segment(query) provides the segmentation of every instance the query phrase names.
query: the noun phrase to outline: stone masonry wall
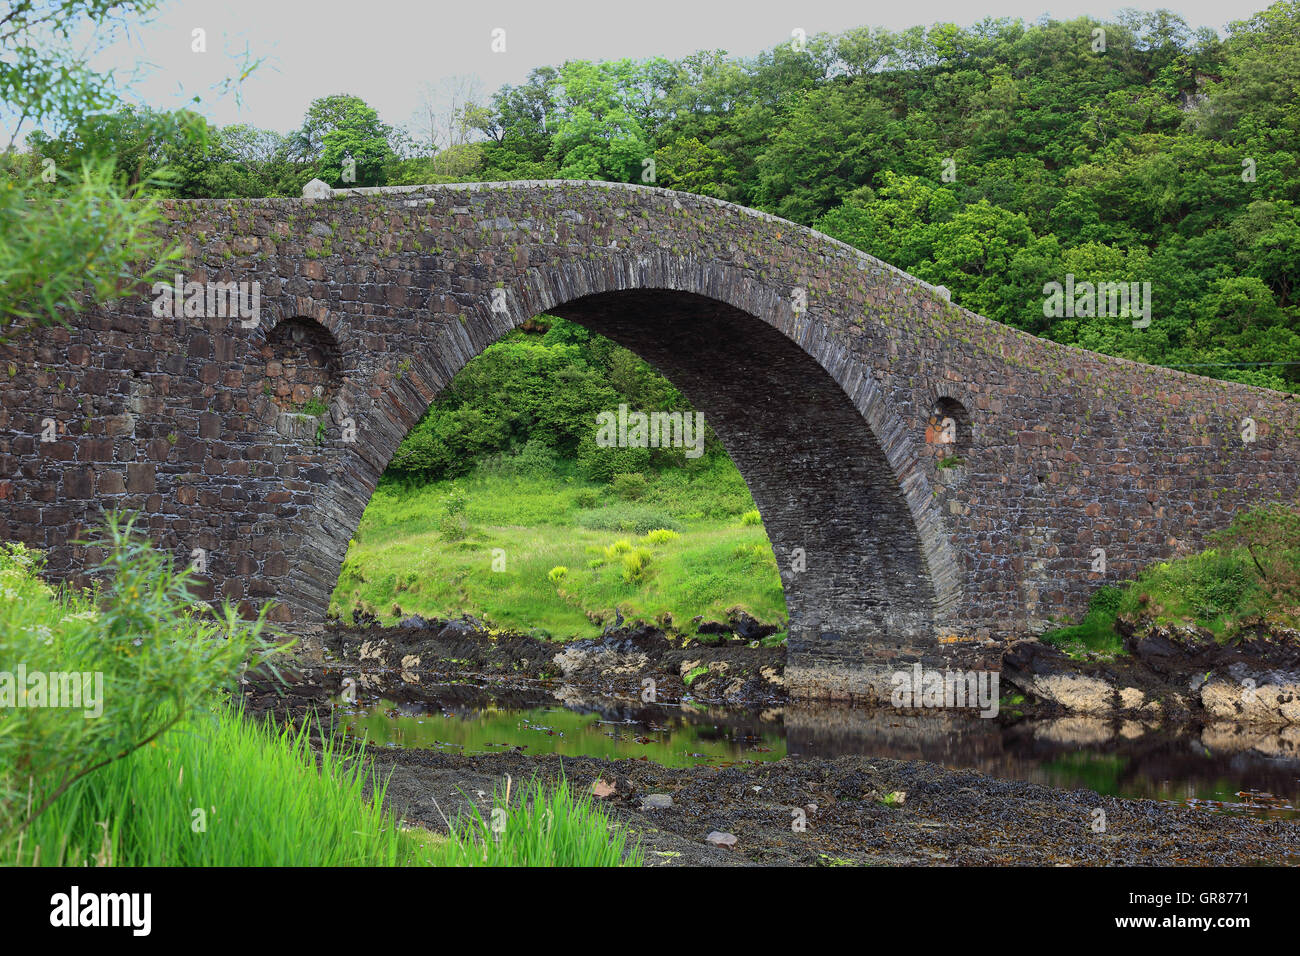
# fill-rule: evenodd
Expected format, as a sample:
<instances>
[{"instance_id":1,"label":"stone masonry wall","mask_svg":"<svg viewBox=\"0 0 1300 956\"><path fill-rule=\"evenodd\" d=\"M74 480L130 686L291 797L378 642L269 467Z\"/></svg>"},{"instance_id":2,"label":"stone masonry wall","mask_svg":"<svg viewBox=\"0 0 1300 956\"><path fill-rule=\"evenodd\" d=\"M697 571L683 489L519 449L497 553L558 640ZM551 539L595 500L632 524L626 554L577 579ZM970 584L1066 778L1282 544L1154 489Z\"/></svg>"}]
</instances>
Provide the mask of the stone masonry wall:
<instances>
[{"instance_id":1,"label":"stone masonry wall","mask_svg":"<svg viewBox=\"0 0 1300 956\"><path fill-rule=\"evenodd\" d=\"M566 315L629 345L665 371L705 413L750 484L782 568L790 614L790 680L800 694L868 694L899 661L926 657L949 640L1033 632L1054 616L1079 612L1096 585L1133 576L1144 564L1196 546L1242 507L1295 498L1300 480L1300 417L1295 396L1222 383L1055 345L989 321L948 302L943 292L822 235L782 220L710 199L637 186L563 182L427 187L299 200L169 202L168 234L183 245L185 281L260 282L260 314L254 324L236 317L155 317L149 289L75 318L70 328L42 330L0 348L0 536L47 548L53 571L80 582L97 555L74 543L110 507L138 509L152 538L185 562L202 553L206 596L254 605L275 598L274 618L302 630L320 622L346 548L374 485L403 436L460 368L499 336L543 311ZM954 444L931 442L943 418L955 422ZM807 571L789 568L794 549L804 549ZM1254 422L1254 441L1241 438L1247 418Z\"/></svg>"}]
</instances>

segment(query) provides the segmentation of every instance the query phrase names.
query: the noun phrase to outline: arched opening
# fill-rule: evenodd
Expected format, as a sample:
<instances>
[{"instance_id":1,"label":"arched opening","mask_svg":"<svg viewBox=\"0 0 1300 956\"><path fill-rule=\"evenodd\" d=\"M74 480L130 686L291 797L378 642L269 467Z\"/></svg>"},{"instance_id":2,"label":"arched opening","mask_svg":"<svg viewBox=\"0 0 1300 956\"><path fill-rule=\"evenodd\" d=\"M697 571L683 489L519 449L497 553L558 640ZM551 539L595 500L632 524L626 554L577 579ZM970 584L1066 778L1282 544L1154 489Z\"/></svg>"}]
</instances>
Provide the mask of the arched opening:
<instances>
[{"instance_id":1,"label":"arched opening","mask_svg":"<svg viewBox=\"0 0 1300 956\"><path fill-rule=\"evenodd\" d=\"M720 438L756 503L779 567L788 612L790 668L826 672L872 664L875 657L916 653L934 640L936 621L947 608L938 595L933 572L935 529L920 523L906 486L917 479L912 465L902 476L866 416L881 413L869 383L858 381L854 396L807 349L770 324L717 299L673 290L628 290L575 297L547 310L613 340L645 359L686 395ZM327 518L306 529L303 547L321 553L323 568L337 569L376 482L401 440L439 392L426 383L446 380L472 357L519 321L486 333L471 321L468 336L482 335L469 350L462 331L458 351L466 356L450 369L448 354L415 354L403 360L416 401L383 410L384 420L394 422L391 439L357 443L357 458L339 469L348 480L335 482L323 497L321 512ZM897 456L908 440L900 431L886 436ZM331 530L328 517L345 517L346 524ZM950 578L941 585L951 593Z\"/></svg>"},{"instance_id":2,"label":"arched opening","mask_svg":"<svg viewBox=\"0 0 1300 956\"><path fill-rule=\"evenodd\" d=\"M262 380L261 392L272 406L281 411L298 411L315 401L327 406L337 392L340 382L342 362L338 343L331 332L313 319L297 316L280 321L269 332L257 353L264 363L259 370Z\"/></svg>"},{"instance_id":3,"label":"arched opening","mask_svg":"<svg viewBox=\"0 0 1300 956\"><path fill-rule=\"evenodd\" d=\"M926 425L925 442L928 451L934 457L939 468L953 467L962 463L972 444L971 419L968 411L960 401L947 395L940 395L935 400L929 412Z\"/></svg>"}]
</instances>

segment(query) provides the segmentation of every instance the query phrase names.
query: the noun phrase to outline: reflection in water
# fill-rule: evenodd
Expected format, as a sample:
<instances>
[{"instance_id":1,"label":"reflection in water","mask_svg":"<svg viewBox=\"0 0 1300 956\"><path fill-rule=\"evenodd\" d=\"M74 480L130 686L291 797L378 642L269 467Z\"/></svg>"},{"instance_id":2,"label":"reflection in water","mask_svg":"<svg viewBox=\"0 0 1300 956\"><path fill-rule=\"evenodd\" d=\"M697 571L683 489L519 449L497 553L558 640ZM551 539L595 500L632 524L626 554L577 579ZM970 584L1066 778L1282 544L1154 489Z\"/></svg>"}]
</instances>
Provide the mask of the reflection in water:
<instances>
[{"instance_id":1,"label":"reflection in water","mask_svg":"<svg viewBox=\"0 0 1300 956\"><path fill-rule=\"evenodd\" d=\"M348 732L377 745L483 754L517 748L529 753L648 760L675 767L852 755L918 760L1066 789L1086 789L1107 795L1165 800L1218 809L1299 818L1300 794L1300 728L1269 730L1226 724L1170 729L1130 722L1078 717L1014 722L953 715L917 715L829 706L790 705L761 712L690 705L660 706L589 696L570 687L507 693L461 684L418 687L388 684L376 697L340 711Z\"/></svg>"},{"instance_id":2,"label":"reflection in water","mask_svg":"<svg viewBox=\"0 0 1300 956\"><path fill-rule=\"evenodd\" d=\"M344 714L349 734L365 738L377 745L477 753L520 749L532 754L548 753L616 759L647 759L667 766L728 765L743 761L778 760L787 754L779 724L758 732L720 723L691 721L691 713L642 714L638 717L607 716L599 711L576 711L557 704L526 709L506 709L494 703L472 710L424 710L413 712L386 699Z\"/></svg>"}]
</instances>

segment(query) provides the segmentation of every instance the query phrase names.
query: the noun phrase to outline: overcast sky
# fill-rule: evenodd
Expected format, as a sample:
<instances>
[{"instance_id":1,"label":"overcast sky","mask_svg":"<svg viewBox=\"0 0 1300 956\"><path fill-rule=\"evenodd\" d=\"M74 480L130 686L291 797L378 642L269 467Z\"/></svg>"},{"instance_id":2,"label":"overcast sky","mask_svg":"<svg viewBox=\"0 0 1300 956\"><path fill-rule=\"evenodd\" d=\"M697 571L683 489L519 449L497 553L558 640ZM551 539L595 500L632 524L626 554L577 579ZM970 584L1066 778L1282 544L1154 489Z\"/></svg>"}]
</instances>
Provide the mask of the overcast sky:
<instances>
[{"instance_id":1,"label":"overcast sky","mask_svg":"<svg viewBox=\"0 0 1300 956\"><path fill-rule=\"evenodd\" d=\"M1268 6L1268 0L1176 0L1114 4L1081 0L912 0L905 2L822 0L721 2L717 0L558 0L554 2L443 2L439 0L316 0L306 5L278 0L168 0L154 21L136 29L92 60L97 67L144 71L132 83L133 99L164 109L185 105L196 95L203 97L201 111L220 125L243 121L284 133L298 126L311 99L343 91L363 97L388 124L408 124L424 86L446 77L473 75L489 93L504 83L521 83L532 68L575 58L596 59L679 57L701 49L720 49L747 57L788 39L796 27L811 35L867 25L892 29L950 21L966 26L987 16L1070 19L1084 14L1108 20L1119 8L1172 9L1195 27L1218 28ZM213 86L236 72L243 50L265 60L242 85L240 98L214 98ZM192 30L206 30L207 53L192 53ZM505 53L492 52L492 30L505 29Z\"/></svg>"}]
</instances>

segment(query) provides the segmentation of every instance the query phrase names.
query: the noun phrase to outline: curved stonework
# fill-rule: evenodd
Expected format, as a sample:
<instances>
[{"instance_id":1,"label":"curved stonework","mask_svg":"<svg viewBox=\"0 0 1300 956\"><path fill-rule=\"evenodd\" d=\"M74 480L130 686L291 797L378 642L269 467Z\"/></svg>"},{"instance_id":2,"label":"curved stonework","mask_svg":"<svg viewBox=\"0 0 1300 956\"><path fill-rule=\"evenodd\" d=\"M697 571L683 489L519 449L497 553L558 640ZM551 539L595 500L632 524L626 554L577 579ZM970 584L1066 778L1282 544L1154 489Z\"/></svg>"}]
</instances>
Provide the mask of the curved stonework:
<instances>
[{"instance_id":1,"label":"curved stonework","mask_svg":"<svg viewBox=\"0 0 1300 956\"><path fill-rule=\"evenodd\" d=\"M1243 506L1296 496L1300 457L1295 396L1228 384L1063 347L988 321L949 302L943 292L835 240L773 217L710 199L637 186L583 182L522 182L335 192L330 199L190 201L165 203L169 234L185 246L179 270L189 282L259 282L261 311L255 324L232 317L156 318L148 289L0 349L0 535L46 548L52 569L76 580L95 557L72 542L109 507L139 509L156 541L185 561L202 549L210 596L255 604L275 598L275 618L300 628L319 623L361 512L399 442L457 370L503 334L543 311L566 316L626 345L660 368L702 410L750 485L781 567L790 613L790 683L800 693L868 694L901 662L929 658L950 640L1035 632L1053 616L1081 611L1094 587L1198 542ZM926 441L927 421L939 398L959 403L968 419L953 468L949 449ZM316 395L329 402L323 425L299 409ZM1255 441L1240 439L1245 418L1255 422ZM292 320L294 338L273 329Z\"/></svg>"}]
</instances>

